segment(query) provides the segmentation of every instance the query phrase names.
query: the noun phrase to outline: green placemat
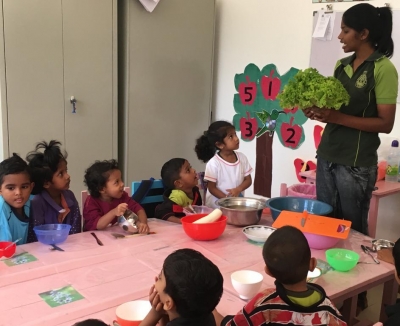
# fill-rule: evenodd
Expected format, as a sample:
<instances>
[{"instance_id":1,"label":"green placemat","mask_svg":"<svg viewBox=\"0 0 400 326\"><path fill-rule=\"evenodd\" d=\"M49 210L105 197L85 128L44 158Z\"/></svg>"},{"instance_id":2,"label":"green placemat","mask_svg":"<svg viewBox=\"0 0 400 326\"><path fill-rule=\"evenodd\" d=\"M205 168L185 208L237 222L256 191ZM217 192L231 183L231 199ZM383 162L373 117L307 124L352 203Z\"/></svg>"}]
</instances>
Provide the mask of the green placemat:
<instances>
[{"instance_id":1,"label":"green placemat","mask_svg":"<svg viewBox=\"0 0 400 326\"><path fill-rule=\"evenodd\" d=\"M29 263L37 260L38 259L31 254L27 253L23 253L18 255L17 255L9 259L4 260L4 263L8 266L10 267L24 264Z\"/></svg>"},{"instance_id":2,"label":"green placemat","mask_svg":"<svg viewBox=\"0 0 400 326\"><path fill-rule=\"evenodd\" d=\"M85 298L71 286L69 285L62 288L49 291L41 293L38 295L51 307L56 307L76 301L83 299Z\"/></svg>"}]
</instances>

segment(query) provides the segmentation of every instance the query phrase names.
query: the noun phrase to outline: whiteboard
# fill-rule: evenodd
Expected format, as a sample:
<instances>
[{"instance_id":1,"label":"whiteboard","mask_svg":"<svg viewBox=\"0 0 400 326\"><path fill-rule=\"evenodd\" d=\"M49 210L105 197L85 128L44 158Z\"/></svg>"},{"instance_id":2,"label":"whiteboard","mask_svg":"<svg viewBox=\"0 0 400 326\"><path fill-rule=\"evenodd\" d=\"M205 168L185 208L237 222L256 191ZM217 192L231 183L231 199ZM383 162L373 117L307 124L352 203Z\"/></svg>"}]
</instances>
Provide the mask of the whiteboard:
<instances>
[{"instance_id":1,"label":"whiteboard","mask_svg":"<svg viewBox=\"0 0 400 326\"><path fill-rule=\"evenodd\" d=\"M333 76L335 64L338 60L351 54L343 52L342 45L337 37L340 33L341 29L341 23L343 12L335 12L336 14L334 26L333 36L331 41L323 41L312 38L310 61L310 67L316 68L322 75L329 76ZM392 38L394 42L394 54L391 60L400 75L400 10L393 10L393 23ZM317 13L314 13L313 26L314 31L318 16ZM400 104L400 83L397 101Z\"/></svg>"}]
</instances>

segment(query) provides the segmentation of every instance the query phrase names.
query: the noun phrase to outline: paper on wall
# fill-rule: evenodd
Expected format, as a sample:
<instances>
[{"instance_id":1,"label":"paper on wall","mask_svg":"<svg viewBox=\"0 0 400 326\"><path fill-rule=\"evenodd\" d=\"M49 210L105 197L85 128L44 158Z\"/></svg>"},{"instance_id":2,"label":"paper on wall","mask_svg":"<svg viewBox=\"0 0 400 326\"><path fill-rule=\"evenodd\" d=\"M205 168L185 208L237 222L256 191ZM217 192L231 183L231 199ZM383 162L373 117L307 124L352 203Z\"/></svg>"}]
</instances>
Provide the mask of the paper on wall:
<instances>
[{"instance_id":1,"label":"paper on wall","mask_svg":"<svg viewBox=\"0 0 400 326\"><path fill-rule=\"evenodd\" d=\"M317 23L314 30L313 37L314 38L324 41L331 40L333 35L334 24L335 20L335 16L336 16L334 12L330 13L327 13L322 10L318 12L318 18Z\"/></svg>"}]
</instances>

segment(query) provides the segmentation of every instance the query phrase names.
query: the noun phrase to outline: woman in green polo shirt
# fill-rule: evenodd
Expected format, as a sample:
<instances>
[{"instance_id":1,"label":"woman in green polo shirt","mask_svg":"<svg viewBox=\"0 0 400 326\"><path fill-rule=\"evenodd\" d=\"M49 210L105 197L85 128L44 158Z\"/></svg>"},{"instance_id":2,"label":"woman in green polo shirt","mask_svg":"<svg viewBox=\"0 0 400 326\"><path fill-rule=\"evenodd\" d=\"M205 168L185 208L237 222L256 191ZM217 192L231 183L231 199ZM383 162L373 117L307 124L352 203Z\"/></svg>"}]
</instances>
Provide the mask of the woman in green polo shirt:
<instances>
[{"instance_id":1,"label":"woman in green polo shirt","mask_svg":"<svg viewBox=\"0 0 400 326\"><path fill-rule=\"evenodd\" d=\"M377 173L377 149L381 143L377 133L390 133L394 124L398 86L398 75L396 69L389 59L393 54L394 44L391 36L392 30L392 13L389 7L378 8L366 3L362 3L349 8L343 15L341 26L341 32L338 37L345 53L354 52L354 54L338 61L333 75L340 80L350 95L350 103L341 107L339 111L322 108L310 108L305 110L306 117L327 123L323 133L321 142L317 151L317 199L333 205L335 217L352 221L352 228L368 235L368 214L371 196L375 185Z\"/></svg>"}]
</instances>

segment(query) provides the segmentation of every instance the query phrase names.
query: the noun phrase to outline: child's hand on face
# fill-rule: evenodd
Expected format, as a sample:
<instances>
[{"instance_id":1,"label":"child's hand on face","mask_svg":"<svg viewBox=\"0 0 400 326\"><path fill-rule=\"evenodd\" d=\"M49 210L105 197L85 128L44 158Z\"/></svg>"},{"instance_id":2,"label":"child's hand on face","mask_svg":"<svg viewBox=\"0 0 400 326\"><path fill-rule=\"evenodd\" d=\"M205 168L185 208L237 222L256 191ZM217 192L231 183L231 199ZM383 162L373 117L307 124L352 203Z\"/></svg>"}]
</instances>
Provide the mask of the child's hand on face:
<instances>
[{"instance_id":1,"label":"child's hand on face","mask_svg":"<svg viewBox=\"0 0 400 326\"><path fill-rule=\"evenodd\" d=\"M136 224L136 225L138 229L139 233L144 234L148 234L150 230L148 225L149 224L145 223L138 221Z\"/></svg>"},{"instance_id":2,"label":"child's hand on face","mask_svg":"<svg viewBox=\"0 0 400 326\"><path fill-rule=\"evenodd\" d=\"M156 289L154 284L150 289L149 294L149 301L151 305L155 312L156 312L161 315L159 316L166 314L165 310L163 308L163 304L160 299L159 295ZM155 278L155 282L157 282L158 278L156 276Z\"/></svg>"},{"instance_id":3,"label":"child's hand on face","mask_svg":"<svg viewBox=\"0 0 400 326\"><path fill-rule=\"evenodd\" d=\"M225 190L229 193L228 194L227 196L234 197L238 197L240 194L241 193L239 189L237 188L232 188L234 189L229 189Z\"/></svg>"},{"instance_id":4,"label":"child's hand on face","mask_svg":"<svg viewBox=\"0 0 400 326\"><path fill-rule=\"evenodd\" d=\"M122 216L124 214L128 207L128 204L124 203L119 204L114 210L115 210L115 216Z\"/></svg>"}]
</instances>

